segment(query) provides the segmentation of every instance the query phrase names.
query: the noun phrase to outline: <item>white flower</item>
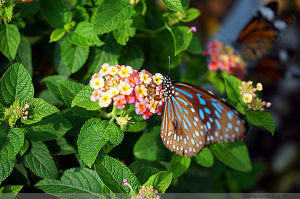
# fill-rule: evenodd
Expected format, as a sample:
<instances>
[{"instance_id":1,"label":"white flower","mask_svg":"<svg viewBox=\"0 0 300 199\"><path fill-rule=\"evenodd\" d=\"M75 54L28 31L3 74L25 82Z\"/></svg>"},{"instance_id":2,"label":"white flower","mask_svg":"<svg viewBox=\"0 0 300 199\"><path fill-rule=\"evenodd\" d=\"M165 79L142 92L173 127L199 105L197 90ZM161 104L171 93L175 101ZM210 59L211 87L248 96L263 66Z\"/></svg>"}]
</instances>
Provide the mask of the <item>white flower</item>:
<instances>
[{"instance_id":1,"label":"white flower","mask_svg":"<svg viewBox=\"0 0 300 199\"><path fill-rule=\"evenodd\" d=\"M252 99L252 95L247 93L245 94L244 94L242 99L244 103L251 103Z\"/></svg>"},{"instance_id":2,"label":"white flower","mask_svg":"<svg viewBox=\"0 0 300 199\"><path fill-rule=\"evenodd\" d=\"M106 63L104 63L101 68L100 73L103 77L104 76L107 75L109 71L110 65Z\"/></svg>"},{"instance_id":3,"label":"white flower","mask_svg":"<svg viewBox=\"0 0 300 199\"><path fill-rule=\"evenodd\" d=\"M99 106L104 107L108 107L111 103L112 102L111 95L106 92L102 93L99 99Z\"/></svg>"},{"instance_id":4,"label":"white flower","mask_svg":"<svg viewBox=\"0 0 300 199\"><path fill-rule=\"evenodd\" d=\"M118 73L118 68L114 66L113 66L109 68L109 72L107 72L111 75L114 75Z\"/></svg>"},{"instance_id":5,"label":"white flower","mask_svg":"<svg viewBox=\"0 0 300 199\"><path fill-rule=\"evenodd\" d=\"M263 89L263 87L261 83L259 83L256 85L256 89L259 91L262 91Z\"/></svg>"},{"instance_id":6,"label":"white flower","mask_svg":"<svg viewBox=\"0 0 300 199\"><path fill-rule=\"evenodd\" d=\"M160 85L163 81L163 75L159 73L157 73L153 76L153 80L156 85Z\"/></svg>"},{"instance_id":7,"label":"white flower","mask_svg":"<svg viewBox=\"0 0 300 199\"><path fill-rule=\"evenodd\" d=\"M99 89L103 87L104 85L104 79L102 77L98 77L98 78L91 79L90 84L90 86L94 89Z\"/></svg>"},{"instance_id":8,"label":"white flower","mask_svg":"<svg viewBox=\"0 0 300 199\"><path fill-rule=\"evenodd\" d=\"M140 81L144 82L142 83L149 84L151 81L151 79L148 74L141 72L139 76L140 76Z\"/></svg>"},{"instance_id":9,"label":"white flower","mask_svg":"<svg viewBox=\"0 0 300 199\"><path fill-rule=\"evenodd\" d=\"M118 87L119 90L121 94L125 95L129 95L133 90L133 88L127 83L123 81L121 82L120 83Z\"/></svg>"},{"instance_id":10,"label":"white flower","mask_svg":"<svg viewBox=\"0 0 300 199\"><path fill-rule=\"evenodd\" d=\"M107 92L113 97L119 94L119 92L118 88L114 87L110 88L111 89Z\"/></svg>"}]
</instances>

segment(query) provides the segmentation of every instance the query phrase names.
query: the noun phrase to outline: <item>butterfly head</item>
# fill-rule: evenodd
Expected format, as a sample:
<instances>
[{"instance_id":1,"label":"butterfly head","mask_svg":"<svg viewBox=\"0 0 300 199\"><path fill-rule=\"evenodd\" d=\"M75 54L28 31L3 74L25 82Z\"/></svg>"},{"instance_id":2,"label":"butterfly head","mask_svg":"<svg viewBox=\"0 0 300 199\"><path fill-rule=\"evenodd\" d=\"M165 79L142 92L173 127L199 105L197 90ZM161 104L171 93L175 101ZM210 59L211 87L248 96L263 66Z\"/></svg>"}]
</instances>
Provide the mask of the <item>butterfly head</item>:
<instances>
[{"instance_id":1,"label":"butterfly head","mask_svg":"<svg viewBox=\"0 0 300 199\"><path fill-rule=\"evenodd\" d=\"M165 75L167 76L164 76L163 87L163 92L166 99L168 99L174 95L175 91L174 80L172 79L171 78L169 75Z\"/></svg>"}]
</instances>

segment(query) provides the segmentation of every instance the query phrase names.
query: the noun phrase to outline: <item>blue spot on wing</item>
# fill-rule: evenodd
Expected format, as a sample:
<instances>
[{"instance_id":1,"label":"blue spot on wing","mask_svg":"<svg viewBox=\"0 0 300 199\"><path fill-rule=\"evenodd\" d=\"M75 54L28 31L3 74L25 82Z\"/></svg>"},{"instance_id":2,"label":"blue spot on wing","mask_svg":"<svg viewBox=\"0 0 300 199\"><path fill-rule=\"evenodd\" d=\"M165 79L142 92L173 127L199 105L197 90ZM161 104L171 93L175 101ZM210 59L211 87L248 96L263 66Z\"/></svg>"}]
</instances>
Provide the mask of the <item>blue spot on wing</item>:
<instances>
[{"instance_id":1,"label":"blue spot on wing","mask_svg":"<svg viewBox=\"0 0 300 199\"><path fill-rule=\"evenodd\" d=\"M227 116L231 121L233 117L233 114L230 110L228 113L227 111Z\"/></svg>"},{"instance_id":2,"label":"blue spot on wing","mask_svg":"<svg viewBox=\"0 0 300 199\"><path fill-rule=\"evenodd\" d=\"M182 120L182 118L181 118L179 113L177 107L178 106L180 110L180 112L181 114L183 110L182 109L179 104L173 96L172 99L176 104L174 107L175 107L176 114L181 122Z\"/></svg>"},{"instance_id":3,"label":"blue spot on wing","mask_svg":"<svg viewBox=\"0 0 300 199\"><path fill-rule=\"evenodd\" d=\"M205 106L204 110L207 114L211 114L210 110L206 107Z\"/></svg>"},{"instance_id":4,"label":"blue spot on wing","mask_svg":"<svg viewBox=\"0 0 300 199\"><path fill-rule=\"evenodd\" d=\"M182 99L178 97L175 98L177 99L183 103L184 103L185 107L186 106L189 104L187 102Z\"/></svg>"},{"instance_id":5,"label":"blue spot on wing","mask_svg":"<svg viewBox=\"0 0 300 199\"><path fill-rule=\"evenodd\" d=\"M193 96L187 92L181 89L177 88L175 89L180 92L186 96L192 99L193 99Z\"/></svg>"},{"instance_id":6,"label":"blue spot on wing","mask_svg":"<svg viewBox=\"0 0 300 199\"><path fill-rule=\"evenodd\" d=\"M204 120L204 113L202 109L199 109L199 114L202 120Z\"/></svg>"},{"instance_id":7,"label":"blue spot on wing","mask_svg":"<svg viewBox=\"0 0 300 199\"><path fill-rule=\"evenodd\" d=\"M215 122L219 130L221 130L221 126L218 120L216 119L215 118Z\"/></svg>"},{"instance_id":8,"label":"blue spot on wing","mask_svg":"<svg viewBox=\"0 0 300 199\"><path fill-rule=\"evenodd\" d=\"M201 99L201 94L198 93L196 94L199 100L199 102L201 105L205 105L206 103L204 99L202 97Z\"/></svg>"},{"instance_id":9,"label":"blue spot on wing","mask_svg":"<svg viewBox=\"0 0 300 199\"><path fill-rule=\"evenodd\" d=\"M219 108L218 103L212 102L211 101L212 104L216 109L219 113L222 113L222 111L220 107ZM223 107L222 106L222 108L223 108Z\"/></svg>"},{"instance_id":10,"label":"blue spot on wing","mask_svg":"<svg viewBox=\"0 0 300 199\"><path fill-rule=\"evenodd\" d=\"M192 126L190 121L188 119L184 113L184 117L190 127Z\"/></svg>"}]
</instances>

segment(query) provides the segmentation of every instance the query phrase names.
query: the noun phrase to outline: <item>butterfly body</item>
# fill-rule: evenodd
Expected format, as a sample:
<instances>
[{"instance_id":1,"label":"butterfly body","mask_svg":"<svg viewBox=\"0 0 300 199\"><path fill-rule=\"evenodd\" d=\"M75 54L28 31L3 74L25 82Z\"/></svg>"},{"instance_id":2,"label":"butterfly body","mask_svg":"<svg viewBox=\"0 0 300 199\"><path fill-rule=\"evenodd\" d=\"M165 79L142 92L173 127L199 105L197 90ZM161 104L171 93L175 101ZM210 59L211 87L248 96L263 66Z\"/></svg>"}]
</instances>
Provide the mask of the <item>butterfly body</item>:
<instances>
[{"instance_id":1,"label":"butterfly body","mask_svg":"<svg viewBox=\"0 0 300 199\"><path fill-rule=\"evenodd\" d=\"M234 141L243 137L246 130L245 121L237 111L227 103L215 96L201 89L191 85L182 83L176 83L168 76L166 76L164 81L163 90L165 97L165 106L161 130L161 137L167 148L179 155L192 156L196 155L202 148L208 144L216 142L225 142Z\"/></svg>"}]
</instances>

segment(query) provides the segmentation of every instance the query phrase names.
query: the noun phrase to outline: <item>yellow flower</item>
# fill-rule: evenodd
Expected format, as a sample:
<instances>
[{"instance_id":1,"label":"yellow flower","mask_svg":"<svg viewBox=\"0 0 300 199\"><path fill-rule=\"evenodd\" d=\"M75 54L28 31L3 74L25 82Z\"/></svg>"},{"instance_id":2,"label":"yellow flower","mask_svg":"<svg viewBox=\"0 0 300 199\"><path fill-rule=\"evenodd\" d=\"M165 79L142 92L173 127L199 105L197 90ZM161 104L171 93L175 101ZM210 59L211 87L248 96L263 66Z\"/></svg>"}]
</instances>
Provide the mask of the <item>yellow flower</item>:
<instances>
[{"instance_id":1,"label":"yellow flower","mask_svg":"<svg viewBox=\"0 0 300 199\"><path fill-rule=\"evenodd\" d=\"M113 66L109 68L109 72L107 72L111 75L114 75L118 73L118 68L114 66Z\"/></svg>"},{"instance_id":2,"label":"yellow flower","mask_svg":"<svg viewBox=\"0 0 300 199\"><path fill-rule=\"evenodd\" d=\"M146 84L149 84L151 81L151 79L148 74L144 73L140 73L139 77L140 75L140 81L141 81Z\"/></svg>"},{"instance_id":3,"label":"yellow flower","mask_svg":"<svg viewBox=\"0 0 300 199\"><path fill-rule=\"evenodd\" d=\"M132 86L131 88L129 84L125 82L121 82L118 87L119 90L121 94L125 95L129 95L132 91L133 89Z\"/></svg>"},{"instance_id":4,"label":"yellow flower","mask_svg":"<svg viewBox=\"0 0 300 199\"><path fill-rule=\"evenodd\" d=\"M227 62L229 60L229 56L225 54L222 54L220 57L221 60Z\"/></svg>"},{"instance_id":5,"label":"yellow flower","mask_svg":"<svg viewBox=\"0 0 300 199\"><path fill-rule=\"evenodd\" d=\"M150 112L154 113L158 112L156 111L157 105L158 104L154 101L150 103Z\"/></svg>"},{"instance_id":6,"label":"yellow flower","mask_svg":"<svg viewBox=\"0 0 300 199\"><path fill-rule=\"evenodd\" d=\"M91 78L90 85L91 87L95 89L99 89L103 87L104 85L104 79L100 77L92 79Z\"/></svg>"},{"instance_id":7,"label":"yellow flower","mask_svg":"<svg viewBox=\"0 0 300 199\"><path fill-rule=\"evenodd\" d=\"M109 64L105 63L104 63L101 68L100 73L100 75L101 73L103 77L104 76L108 74L109 68L110 67Z\"/></svg>"},{"instance_id":8,"label":"yellow flower","mask_svg":"<svg viewBox=\"0 0 300 199\"><path fill-rule=\"evenodd\" d=\"M112 89L111 87L109 91L108 91L111 96L113 97L119 94L119 92L118 88L114 87L112 87Z\"/></svg>"},{"instance_id":9,"label":"yellow flower","mask_svg":"<svg viewBox=\"0 0 300 199\"><path fill-rule=\"evenodd\" d=\"M129 66L124 67L126 66L122 66L120 70L119 69L119 74L121 78L125 78L130 76L131 75L133 71L131 67Z\"/></svg>"},{"instance_id":10,"label":"yellow flower","mask_svg":"<svg viewBox=\"0 0 300 199\"><path fill-rule=\"evenodd\" d=\"M102 93L100 98L99 99L99 106L103 107L107 107L111 104L112 100L110 94L106 92L105 92L103 93Z\"/></svg>"},{"instance_id":11,"label":"yellow flower","mask_svg":"<svg viewBox=\"0 0 300 199\"><path fill-rule=\"evenodd\" d=\"M163 75L159 74L161 73L157 73L153 76L153 80L156 85L160 85L163 81Z\"/></svg>"},{"instance_id":12,"label":"yellow flower","mask_svg":"<svg viewBox=\"0 0 300 199\"><path fill-rule=\"evenodd\" d=\"M252 95L247 93L245 94L244 94L242 99L244 103L251 103L252 99Z\"/></svg>"},{"instance_id":13,"label":"yellow flower","mask_svg":"<svg viewBox=\"0 0 300 199\"><path fill-rule=\"evenodd\" d=\"M256 89L259 91L262 91L263 89L263 87L261 83L259 83L256 85Z\"/></svg>"},{"instance_id":14,"label":"yellow flower","mask_svg":"<svg viewBox=\"0 0 300 199\"><path fill-rule=\"evenodd\" d=\"M135 87L136 93L140 96L147 96L147 90L145 86L143 85L139 85L141 86L137 86Z\"/></svg>"}]
</instances>

